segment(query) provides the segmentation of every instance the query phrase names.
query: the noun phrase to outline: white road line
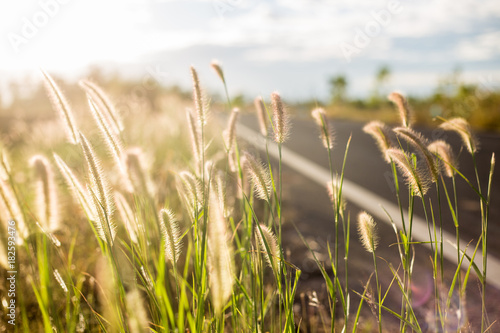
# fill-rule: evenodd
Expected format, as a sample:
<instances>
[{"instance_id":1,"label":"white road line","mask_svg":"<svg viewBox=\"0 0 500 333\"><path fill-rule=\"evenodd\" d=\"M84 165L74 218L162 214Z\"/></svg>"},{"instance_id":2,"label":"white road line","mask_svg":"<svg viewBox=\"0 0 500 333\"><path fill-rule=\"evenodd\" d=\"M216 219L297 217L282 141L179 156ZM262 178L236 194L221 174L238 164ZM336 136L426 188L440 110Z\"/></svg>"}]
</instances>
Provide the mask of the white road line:
<instances>
[{"instance_id":1,"label":"white road line","mask_svg":"<svg viewBox=\"0 0 500 333\"><path fill-rule=\"evenodd\" d=\"M382 208L383 207L389 214L398 228L402 230L402 222L399 217L401 215L399 207L393 203L358 185L344 178L343 189L343 194L344 198L369 212L379 220L391 224L390 220ZM331 180L329 170L305 158L285 147L282 147L282 162L303 175L323 186L325 186ZM239 123L236 131L240 137L260 150L265 151L265 139L258 133ZM500 289L500 262L497 258L488 255L487 283L495 286ZM417 216L413 216L413 229L412 234L415 240L420 241L428 241L428 234L427 221ZM444 243L444 247L443 251L444 257L454 263L457 258L456 248L449 243L456 244L456 236L446 231L443 231ZM278 153L277 144L269 141L268 146L269 155L278 159ZM479 248L474 261L479 269L482 270L482 256ZM466 253L472 258L475 243L471 243ZM468 260L464 257L462 268L468 269ZM462 249L468 242L461 240ZM405 219L408 220L408 212L404 210ZM430 247L429 242L423 245Z\"/></svg>"}]
</instances>

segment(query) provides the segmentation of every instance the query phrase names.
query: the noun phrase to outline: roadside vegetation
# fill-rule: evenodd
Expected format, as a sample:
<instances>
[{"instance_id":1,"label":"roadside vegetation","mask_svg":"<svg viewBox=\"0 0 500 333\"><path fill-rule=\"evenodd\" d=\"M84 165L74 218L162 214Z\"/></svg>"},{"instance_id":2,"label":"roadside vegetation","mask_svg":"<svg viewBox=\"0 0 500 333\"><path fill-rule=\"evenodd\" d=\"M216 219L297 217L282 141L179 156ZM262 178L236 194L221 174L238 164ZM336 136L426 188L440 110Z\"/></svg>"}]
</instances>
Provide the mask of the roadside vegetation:
<instances>
[{"instance_id":1,"label":"roadside vegetation","mask_svg":"<svg viewBox=\"0 0 500 333\"><path fill-rule=\"evenodd\" d=\"M409 101L399 93L389 94L391 119L395 113L399 124L392 128L380 121L369 122L363 130L375 139L392 174L400 213L389 218L401 221L403 228L394 227L394 251L398 252L399 262L388 262L376 254L379 249L377 223L367 211L351 217L343 199L344 168L349 167L349 140L346 147L334 147L330 107L314 107L307 111L318 126L319 140L330 162L331 181L324 188L331 198L334 239L321 261L297 228L297 235L310 250L323 278L327 294L325 305L310 296L308 306L324 309L313 314L316 324L312 328L297 291L302 271L284 250L283 227L287 209L283 191L282 146L293 133L289 125L290 111L276 91L255 99L251 109L259 120L260 134L268 150L277 150L279 158L273 161L268 153L260 155L247 151L237 137L238 117L243 110L228 93L223 69L215 61L211 65L227 102L212 106L194 67L189 68L193 86L188 102L186 94L174 89L149 89L142 84L107 82L114 97L121 89L127 93L118 102L90 79L65 89L48 73L42 71L45 87L28 96L14 95L14 102L2 115L0 173L1 251L16 245L17 294L16 331L25 332L355 332L387 331L416 332L488 331L495 322L486 314L487 252L491 181L496 161L492 155L488 183L480 183L475 163L478 143L464 115L442 111L436 121L445 130L459 133L478 177L468 180L461 172L449 145L443 141L430 141L413 129L415 118ZM441 232L442 214L452 214L459 241L461 220L458 215L456 182L466 182L475 191L481 212L480 237L470 244L456 243L456 271L450 282L444 279L443 237ZM433 273L432 312L424 318L414 310L413 279L417 243L411 235L415 206L423 207L428 227ZM353 290L349 266L349 248L363 246L374 271L361 290ZM482 321L476 328L467 323L466 289L473 277L480 282ZM393 276L390 285L380 284L379 267L389 267ZM11 256L0 252L0 276L4 281ZM2 314L8 312L5 285L0 283ZM401 299L395 308L385 300L394 293ZM226 126L220 130L219 113L225 109ZM333 160L342 159L342 169L334 170ZM344 108L354 107L355 102L341 101ZM12 329L3 317L0 328ZM363 308L369 308L374 314L367 319ZM427 193L431 187L438 192L437 198ZM16 234L7 227L15 220ZM440 193L445 193L446 202L439 201ZM407 186L401 187L399 179L404 178ZM485 259L478 266L476 256Z\"/></svg>"}]
</instances>

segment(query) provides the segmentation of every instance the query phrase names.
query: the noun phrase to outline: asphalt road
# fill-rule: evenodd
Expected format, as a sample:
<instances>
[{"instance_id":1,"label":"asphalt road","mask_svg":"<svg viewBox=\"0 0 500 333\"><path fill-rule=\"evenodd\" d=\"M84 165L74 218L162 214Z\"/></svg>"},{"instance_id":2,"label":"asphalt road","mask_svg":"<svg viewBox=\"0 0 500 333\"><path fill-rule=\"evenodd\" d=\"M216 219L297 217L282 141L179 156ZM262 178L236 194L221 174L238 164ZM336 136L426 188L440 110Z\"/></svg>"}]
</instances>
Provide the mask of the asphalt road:
<instances>
[{"instance_id":1,"label":"asphalt road","mask_svg":"<svg viewBox=\"0 0 500 333\"><path fill-rule=\"evenodd\" d=\"M310 180L311 178L285 165L284 170L284 207L286 215L284 237L285 246L289 251L291 261L302 269L303 281L302 290L321 290L323 280L312 258L298 237L292 223L297 225L317 254L320 259L327 260L327 241L332 245L334 238L334 229L333 212L327 195L326 188ZM362 131L363 123L333 120L331 123L335 132L335 145L333 153L334 169L339 172L348 138L352 135L345 173L345 179L397 205L390 168L385 162L372 138ZM319 133L317 126L311 120L296 117L293 121L290 138L284 146L293 152L327 170L328 162L327 153L318 137ZM373 271L372 256L364 250L358 240L356 228L356 218L359 211L367 209L361 201L354 205L348 202L351 219L351 242L348 260L348 265L351 287L359 291ZM457 179L460 232L462 247L471 240L475 246L480 233L480 221L479 198L465 181ZM429 308L428 295L433 283L430 258L432 253L425 246L416 245L416 252L414 276L415 288L421 291L417 299L421 307L422 316ZM498 173L492 182L490 221L488 233L489 241L488 245L489 257L500 258L500 203L500 177ZM472 160L467 151L462 148L460 138L455 133L423 128L415 128L431 140L442 139L448 142L459 157L460 171L476 185ZM480 182L483 188L486 188L490 162L492 152L500 153L500 138L497 134L477 133L480 143L480 150L477 155ZM381 240L376 255L396 267L400 262L397 249L395 233L389 224L378 222L378 230ZM497 287L489 286L488 291L489 298L487 304L490 318L500 318L500 292ZM441 200L443 207L443 229L454 235L456 230L446 206L446 200L443 193ZM470 282L467 302L469 306L479 304L477 281ZM382 284L386 289L392 277L387 265L381 260L379 267L382 277ZM457 263L447 260L445 266L445 285L449 285ZM252 115L246 115L240 118L241 123L254 130L258 129L255 119ZM468 319L473 323L477 323L480 316L477 311L478 306L472 306L468 313ZM421 202L416 201L416 215L424 218ZM436 192L430 191L426 197L427 202L431 197L436 202ZM342 277L344 273L344 262L338 269ZM394 291L393 301L397 302L400 296ZM407 208L407 195L403 195L403 203ZM258 151L250 144L247 149ZM341 260L345 254L341 251ZM447 186L451 190L451 182ZM400 185L405 188L403 181Z\"/></svg>"}]
</instances>

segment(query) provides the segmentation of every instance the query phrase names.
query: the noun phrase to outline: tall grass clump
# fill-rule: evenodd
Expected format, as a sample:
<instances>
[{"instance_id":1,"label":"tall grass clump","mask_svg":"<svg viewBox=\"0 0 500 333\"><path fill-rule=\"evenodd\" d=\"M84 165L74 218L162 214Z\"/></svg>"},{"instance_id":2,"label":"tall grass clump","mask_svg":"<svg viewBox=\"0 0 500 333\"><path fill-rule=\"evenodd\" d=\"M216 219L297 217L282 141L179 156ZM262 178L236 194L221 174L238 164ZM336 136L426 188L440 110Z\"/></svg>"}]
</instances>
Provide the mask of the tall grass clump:
<instances>
[{"instance_id":1,"label":"tall grass clump","mask_svg":"<svg viewBox=\"0 0 500 333\"><path fill-rule=\"evenodd\" d=\"M365 211L356 216L360 243L351 240L351 214L344 196L351 136L344 147L337 147L333 133L336 124L322 107L310 112L320 134L319 147L323 147L329 162L329 177L326 189L331 201L331 228L334 237L321 254L298 233L316 263L326 292L300 293L302 271L286 247L290 240L285 238L295 225L292 205L283 194L288 187L283 165L291 135L290 112L279 92L255 99L253 105L258 119L262 153L256 153L239 135L247 106L235 108L228 90L230 78L216 61L211 66L224 88L226 104L209 103L195 66L190 67L192 94L189 101L162 95L153 111L135 104L124 118L113 99L100 86L88 80L79 81L84 106L72 105L52 76L42 71L49 96L67 135L49 150L41 144L10 143L2 148L0 162L0 274L6 273L5 247L10 223L15 222L17 229L16 245L18 277L18 331L31 332L321 332L353 332L366 330L391 331L396 320L400 332L451 331L453 318L464 312L470 273L475 272L481 285L483 333L490 325L486 311L487 249L491 186L496 156L492 155L488 183L481 185L476 162L479 144L464 119L444 120L440 127L458 133L471 158L477 180L471 181L461 172L451 146L445 140L430 141L411 127L411 110L404 96L396 93L389 95L401 114L401 126L393 129L375 120L362 129L374 138L392 175L399 211L391 219L396 236L382 235L372 215ZM424 319L414 302L414 264L422 244L430 246L434 286L431 314ZM458 213L459 194L455 183L463 181L477 194L481 210L481 235L470 245L461 244L460 234L462 221ZM456 231L456 271L451 279L444 273L442 215L451 214ZM352 248L364 248L373 264L365 267L370 274L357 289L352 254ZM420 204L429 228L429 240L415 241L413 223ZM399 255L394 263L380 256L392 249ZM363 309L367 303L374 312L373 322ZM482 268L474 263L479 252L483 258ZM6 311L4 294L0 294L0 309ZM382 269L390 273L391 281L383 281ZM6 157L9 149L15 158L11 166ZM73 109L82 113L76 126ZM465 252L469 246L475 249L472 256ZM394 247L383 249L387 239ZM222 130L217 120L227 123Z\"/></svg>"}]
</instances>

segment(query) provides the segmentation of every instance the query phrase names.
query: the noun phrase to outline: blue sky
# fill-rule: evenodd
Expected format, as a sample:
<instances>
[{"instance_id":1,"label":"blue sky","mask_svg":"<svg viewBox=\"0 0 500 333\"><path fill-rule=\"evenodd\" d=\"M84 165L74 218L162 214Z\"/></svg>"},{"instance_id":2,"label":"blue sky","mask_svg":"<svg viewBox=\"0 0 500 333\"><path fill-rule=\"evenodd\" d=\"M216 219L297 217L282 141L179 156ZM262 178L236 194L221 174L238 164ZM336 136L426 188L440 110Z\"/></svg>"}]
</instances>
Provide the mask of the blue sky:
<instances>
[{"instance_id":1,"label":"blue sky","mask_svg":"<svg viewBox=\"0 0 500 333\"><path fill-rule=\"evenodd\" d=\"M374 74L381 65L388 65L393 71L386 90L397 89L409 94L425 94L433 90L440 79L460 66L465 82L482 82L486 89L500 88L500 5L497 0L422 0L418 1L346 0L328 1L314 0L145 0L32 0L0 3L0 87L6 85L7 80L27 75L35 78L39 67L69 78L80 78L89 64L100 64L109 70L115 70L126 76L147 77L152 72L161 83L178 83L187 87L189 83L188 65L195 64L206 86L213 91L221 88L208 65L215 58L222 62L232 93L267 94L278 89L287 99L324 98L328 95L328 78L341 73L348 77L350 96L367 96L373 87Z\"/></svg>"}]
</instances>

